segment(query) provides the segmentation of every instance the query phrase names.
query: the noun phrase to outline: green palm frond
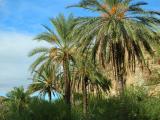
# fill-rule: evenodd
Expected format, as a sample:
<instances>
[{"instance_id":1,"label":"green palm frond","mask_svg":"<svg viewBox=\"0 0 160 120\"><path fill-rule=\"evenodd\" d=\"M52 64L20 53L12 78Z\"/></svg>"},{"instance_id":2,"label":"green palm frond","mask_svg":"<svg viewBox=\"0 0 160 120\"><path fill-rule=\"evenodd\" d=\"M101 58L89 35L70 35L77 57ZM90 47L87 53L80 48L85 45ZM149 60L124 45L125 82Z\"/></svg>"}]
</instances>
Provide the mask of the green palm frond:
<instances>
[{"instance_id":1,"label":"green palm frond","mask_svg":"<svg viewBox=\"0 0 160 120\"><path fill-rule=\"evenodd\" d=\"M160 38L159 32L159 28L154 27L160 25L160 18L159 20L160 11L146 10L143 6L148 4L145 2L136 2L132 0L82 0L77 4L69 7L78 7L92 11L97 13L97 16L89 17L79 17L77 20L77 24L74 29L74 33L76 37L78 43L78 47L82 49L84 54L88 49L92 49L92 57L95 65L106 67L106 65L112 65L112 69L116 80L123 81L125 84L125 75L129 72L135 72L135 69L138 63L146 67L145 54L147 53L152 57L154 54L153 48L154 49L153 43L160 43L158 39Z\"/></svg>"},{"instance_id":2,"label":"green palm frond","mask_svg":"<svg viewBox=\"0 0 160 120\"><path fill-rule=\"evenodd\" d=\"M36 48L31 51L28 55L29 57L39 54L44 53L48 53L49 51L49 49L45 47L38 47L40 48Z\"/></svg>"},{"instance_id":3,"label":"green palm frond","mask_svg":"<svg viewBox=\"0 0 160 120\"><path fill-rule=\"evenodd\" d=\"M45 32L43 33L42 33L36 37L35 36L35 40L39 41L43 41L53 44L57 42L58 40L57 36L53 33Z\"/></svg>"},{"instance_id":4,"label":"green palm frond","mask_svg":"<svg viewBox=\"0 0 160 120\"><path fill-rule=\"evenodd\" d=\"M30 93L39 92L40 97L41 96L46 96L44 95L48 94L51 101L52 95L52 94L54 95L62 90L59 90L62 88L58 88L57 85L58 80L55 73L56 72L54 67L53 66L51 67L42 69L44 70L42 71L38 71L40 70L34 71L33 78L33 83L30 84L28 88L28 91L29 89Z\"/></svg>"},{"instance_id":5,"label":"green palm frond","mask_svg":"<svg viewBox=\"0 0 160 120\"><path fill-rule=\"evenodd\" d=\"M37 80L41 82L44 81L46 81L46 79L51 79L55 80L54 83L61 93L62 95L64 92L64 87L63 85L65 80L64 74L67 74L67 76L70 76L70 63L73 63L74 57L73 58L74 52L73 54L74 43L75 43L72 35L73 28L74 28L76 24L75 22L76 20L71 13L68 17L67 19L64 15L60 14L58 17L51 19L50 19L52 30L50 27L44 26L43 26L46 30L46 32L44 32L37 36L35 39L39 41L45 41L51 44L52 45L50 48L46 49L42 48L35 49L30 53L30 57L31 56L38 54L39 55L37 59L32 63L31 68L33 75L33 81L36 82ZM45 90L49 88L44 87L46 89L44 90L40 90L41 95L45 95L46 93L50 94L51 93ZM67 67L65 72L64 66L64 62ZM55 65L57 70L52 69L55 67ZM50 88L53 89L51 86ZM36 71L37 73L34 72ZM63 80L62 78L63 76Z\"/></svg>"},{"instance_id":6,"label":"green palm frond","mask_svg":"<svg viewBox=\"0 0 160 120\"><path fill-rule=\"evenodd\" d=\"M43 54L37 58L31 65L30 68L32 72L38 67L36 66L38 66L44 63L48 58L49 57L44 54Z\"/></svg>"}]
</instances>

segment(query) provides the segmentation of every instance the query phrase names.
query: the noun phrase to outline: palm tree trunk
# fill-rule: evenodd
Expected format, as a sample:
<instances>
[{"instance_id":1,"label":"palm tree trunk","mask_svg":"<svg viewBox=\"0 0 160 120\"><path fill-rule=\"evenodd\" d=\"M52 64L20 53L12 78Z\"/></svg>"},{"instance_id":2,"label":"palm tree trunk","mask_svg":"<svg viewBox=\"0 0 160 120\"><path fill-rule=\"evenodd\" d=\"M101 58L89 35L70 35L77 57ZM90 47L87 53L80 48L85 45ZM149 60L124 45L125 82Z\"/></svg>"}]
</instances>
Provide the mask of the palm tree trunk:
<instances>
[{"instance_id":1,"label":"palm tree trunk","mask_svg":"<svg viewBox=\"0 0 160 120\"><path fill-rule=\"evenodd\" d=\"M63 60L63 67L64 75L65 89L64 87L65 91L64 89L65 93L64 98L66 103L70 108L71 106L71 90L70 81L69 72L68 59L66 58L68 58L66 54Z\"/></svg>"},{"instance_id":2,"label":"palm tree trunk","mask_svg":"<svg viewBox=\"0 0 160 120\"><path fill-rule=\"evenodd\" d=\"M125 84L126 78L125 74L120 74L116 77L118 77L117 82L117 87L118 93L119 95L123 95L124 94Z\"/></svg>"},{"instance_id":3,"label":"palm tree trunk","mask_svg":"<svg viewBox=\"0 0 160 120\"><path fill-rule=\"evenodd\" d=\"M49 102L51 102L52 98L51 91L48 92Z\"/></svg>"},{"instance_id":4,"label":"palm tree trunk","mask_svg":"<svg viewBox=\"0 0 160 120\"><path fill-rule=\"evenodd\" d=\"M117 80L117 91L119 95L122 95L124 92L124 88L123 81L121 80Z\"/></svg>"},{"instance_id":5,"label":"palm tree trunk","mask_svg":"<svg viewBox=\"0 0 160 120\"><path fill-rule=\"evenodd\" d=\"M89 77L85 76L82 82L82 86L83 98L83 112L85 116L86 117L87 117L88 103L87 90L87 86L88 78Z\"/></svg>"},{"instance_id":6,"label":"palm tree trunk","mask_svg":"<svg viewBox=\"0 0 160 120\"><path fill-rule=\"evenodd\" d=\"M71 96L71 103L74 107L75 105L75 93L77 92L76 89L75 84L76 86L76 81L74 79L76 78L74 77L72 82L73 82L71 85L71 89L74 90Z\"/></svg>"}]
</instances>

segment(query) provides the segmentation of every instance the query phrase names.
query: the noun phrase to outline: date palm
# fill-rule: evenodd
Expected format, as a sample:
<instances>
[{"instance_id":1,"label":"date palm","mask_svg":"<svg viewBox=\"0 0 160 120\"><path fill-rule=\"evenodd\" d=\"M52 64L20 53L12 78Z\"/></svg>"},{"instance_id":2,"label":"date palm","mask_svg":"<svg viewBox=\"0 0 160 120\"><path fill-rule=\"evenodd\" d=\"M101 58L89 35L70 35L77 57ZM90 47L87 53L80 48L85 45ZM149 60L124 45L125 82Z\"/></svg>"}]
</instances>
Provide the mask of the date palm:
<instances>
[{"instance_id":1,"label":"date palm","mask_svg":"<svg viewBox=\"0 0 160 120\"><path fill-rule=\"evenodd\" d=\"M42 72L43 70L43 66L54 66L55 64L57 65L59 70L63 72L64 86L64 98L66 103L70 106L71 102L70 103L71 95L70 76L69 69L69 65L72 59L72 50L74 41L73 41L71 33L75 25L75 20L73 16L71 15L70 14L68 18L66 18L62 15L59 15L59 16L55 18L50 20L51 24L54 29L51 29L45 26L44 27L46 28L46 32L42 33L35 38L36 40L41 41L45 41L51 44L52 46L49 48L38 48L34 50L30 53L30 56L36 55L36 54L40 53L40 55L37 59L31 66L33 70L37 68L42 68Z\"/></svg>"},{"instance_id":2,"label":"date palm","mask_svg":"<svg viewBox=\"0 0 160 120\"><path fill-rule=\"evenodd\" d=\"M92 54L95 62L102 65L105 69L106 65L111 65L114 73L115 79L117 83L117 88L121 94L125 86L126 76L128 72L134 72L136 67L137 63L141 64L143 67L145 64L144 51L148 53L152 56L154 55L153 49L152 42L158 42L159 36L157 32L159 30L155 26L160 26L160 20L159 18L160 12L150 10L146 10L142 7L148 3L144 2L138 2L136 3L132 0L82 0L77 4L69 7L79 7L97 13L92 17L80 17L79 22L75 30L75 34L79 34L76 37L85 52L88 48L92 48Z\"/></svg>"},{"instance_id":3,"label":"date palm","mask_svg":"<svg viewBox=\"0 0 160 120\"><path fill-rule=\"evenodd\" d=\"M38 71L35 71L33 75L33 83L30 84L28 88L28 92L29 90L31 94L32 93L39 92L40 96L45 97L47 93L48 95L49 100L51 103L52 97L52 95L56 97L56 96L60 90L59 85L58 87L58 82L57 78L55 74L56 73L54 69L53 71L53 67L48 67L50 68L43 69L43 71L42 72Z\"/></svg>"},{"instance_id":4,"label":"date palm","mask_svg":"<svg viewBox=\"0 0 160 120\"><path fill-rule=\"evenodd\" d=\"M26 108L27 110L30 100L30 93L28 91L24 91L26 90L22 87L15 87L14 89L10 91L7 95L7 100L10 106L10 108L17 112L21 115L24 111Z\"/></svg>"},{"instance_id":5,"label":"date palm","mask_svg":"<svg viewBox=\"0 0 160 120\"><path fill-rule=\"evenodd\" d=\"M74 84L72 85L74 92L81 93L82 93L83 105L83 112L86 117L87 117L88 105L88 95L91 94L92 91L97 91L100 92L96 95L97 97L100 93L101 92L105 92L109 91L111 85L109 80L100 73L97 69L94 64L93 65L90 59L89 58L91 57L86 54L87 56L83 55L85 54L82 55L78 54L80 55L76 55L75 64L73 73L75 73L71 76L73 76L73 82ZM96 94L93 92L94 96ZM76 90L77 88L77 92Z\"/></svg>"}]
</instances>

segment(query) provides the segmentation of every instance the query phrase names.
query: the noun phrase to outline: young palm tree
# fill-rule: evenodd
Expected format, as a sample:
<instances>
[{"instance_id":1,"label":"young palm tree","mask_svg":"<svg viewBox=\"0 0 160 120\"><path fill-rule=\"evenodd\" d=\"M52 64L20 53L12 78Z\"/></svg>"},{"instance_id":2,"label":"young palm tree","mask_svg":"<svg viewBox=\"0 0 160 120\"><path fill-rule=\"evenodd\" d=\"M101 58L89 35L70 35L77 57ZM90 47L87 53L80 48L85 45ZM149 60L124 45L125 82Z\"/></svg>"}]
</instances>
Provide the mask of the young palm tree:
<instances>
[{"instance_id":1,"label":"young palm tree","mask_svg":"<svg viewBox=\"0 0 160 120\"><path fill-rule=\"evenodd\" d=\"M12 108L20 114L27 108L30 100L30 93L25 91L23 87L17 87L19 88L15 88L7 94L7 100L9 101L9 105L11 105L11 109Z\"/></svg>"},{"instance_id":2,"label":"young palm tree","mask_svg":"<svg viewBox=\"0 0 160 120\"><path fill-rule=\"evenodd\" d=\"M53 19L50 20L54 28L54 30L51 29L45 26L46 30L46 32L42 33L35 38L36 40L41 41L45 41L51 44L52 46L52 47L48 49L46 48L40 48L33 50L34 51L30 53L30 56L34 55L38 53L41 53L40 57L31 65L32 69L36 69L39 66L41 66L43 72L43 66L54 66L55 64L59 66L58 69L61 71L63 71L64 85L64 98L66 102L70 107L71 103L71 91L70 80L69 65L72 59L72 50L74 41L73 41L71 33L75 25L75 20L73 16L71 15L70 15L67 20L63 15L59 15L57 18Z\"/></svg>"},{"instance_id":3,"label":"young palm tree","mask_svg":"<svg viewBox=\"0 0 160 120\"><path fill-rule=\"evenodd\" d=\"M114 75L117 82L117 87L120 93L122 93L125 85L126 76L129 71L134 73L137 62L144 66L145 64L144 51L147 51L152 57L153 53L152 42L158 42L159 36L157 32L158 29L154 26L159 26L160 22L159 16L160 12L146 10L141 7L148 4L145 2L140 2L134 3L133 0L81 0L79 4L70 7L78 7L83 8L96 13L94 17L87 17L79 18L79 22L75 30L75 34L80 34L76 37L85 52L88 48L92 48L92 50L94 61L96 61L104 67L109 64L113 66Z\"/></svg>"},{"instance_id":4,"label":"young palm tree","mask_svg":"<svg viewBox=\"0 0 160 120\"><path fill-rule=\"evenodd\" d=\"M99 90L99 92L106 92L109 91L110 87L110 82L107 78L102 75L102 73L99 73L94 64L93 65L88 56L85 57L84 54L82 55L77 55L76 59L75 60L75 68L73 72L75 74L71 75L73 76L73 80L74 84L72 85L73 89L72 87L73 91L74 89L73 93L74 95L74 92L79 92L80 94L82 90L83 107L83 112L86 117L87 117L88 105L88 94L90 94L92 90L91 89L91 88L95 90ZM79 90L77 91L75 91L75 87L77 89ZM99 94L101 93L97 93ZM90 86L92 87L89 87Z\"/></svg>"},{"instance_id":5,"label":"young palm tree","mask_svg":"<svg viewBox=\"0 0 160 120\"><path fill-rule=\"evenodd\" d=\"M40 73L40 71L36 71L34 74L33 79L33 83L29 85L28 90L29 92L30 90L30 93L40 92L40 96L46 97L45 96L47 93L48 95L49 100L51 103L52 97L52 93L54 97L55 96L56 96L60 90L58 89L60 89L57 85L58 80L57 79L55 73L56 73L55 70L51 69L47 69L49 68L45 69L44 68L43 72Z\"/></svg>"}]
</instances>

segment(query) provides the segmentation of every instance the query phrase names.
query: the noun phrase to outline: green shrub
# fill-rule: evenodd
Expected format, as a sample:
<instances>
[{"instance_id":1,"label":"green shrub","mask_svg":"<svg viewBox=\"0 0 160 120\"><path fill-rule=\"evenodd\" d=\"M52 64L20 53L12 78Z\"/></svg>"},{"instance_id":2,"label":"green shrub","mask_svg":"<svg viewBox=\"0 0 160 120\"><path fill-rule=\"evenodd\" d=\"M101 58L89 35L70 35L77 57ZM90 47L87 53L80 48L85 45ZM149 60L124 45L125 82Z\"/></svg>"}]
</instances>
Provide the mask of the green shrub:
<instances>
[{"instance_id":1,"label":"green shrub","mask_svg":"<svg viewBox=\"0 0 160 120\"><path fill-rule=\"evenodd\" d=\"M122 96L118 97L111 97L107 99L92 99L90 103L90 111L89 117L91 120L160 120L159 118L155 119L154 119L154 115L160 111L159 109L160 105L160 100L155 103L155 101L149 100L147 96L147 95L143 89L135 88L137 89L132 89L126 90L124 94ZM145 107L149 104L155 104L155 106L158 109L152 108L154 106L147 106L149 107L148 112ZM151 108L153 110L151 114L150 112ZM152 98L150 99L154 99L156 98Z\"/></svg>"},{"instance_id":2,"label":"green shrub","mask_svg":"<svg viewBox=\"0 0 160 120\"><path fill-rule=\"evenodd\" d=\"M147 99L145 99L141 105L143 108L142 110L141 108L141 112L143 113L143 116L145 116L149 119L147 120L160 120L160 97L156 96L158 97L150 97Z\"/></svg>"},{"instance_id":3,"label":"green shrub","mask_svg":"<svg viewBox=\"0 0 160 120\"><path fill-rule=\"evenodd\" d=\"M92 97L89 101L89 106L88 115L86 118L83 116L82 107L82 103L72 107L72 111L70 115L68 108L63 101L63 100L52 101L51 103L49 102L35 97L30 99L30 101L25 109L23 107L23 112L18 112L16 105L13 100L11 105L9 100L5 104L5 112L1 110L0 113L0 119L3 120L160 120L160 97L149 97L146 93L142 88L133 88L125 91L125 92L122 96L116 97L111 97L107 99L101 99Z\"/></svg>"}]
</instances>

